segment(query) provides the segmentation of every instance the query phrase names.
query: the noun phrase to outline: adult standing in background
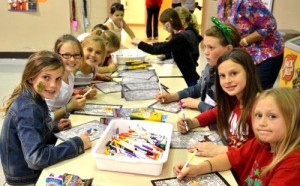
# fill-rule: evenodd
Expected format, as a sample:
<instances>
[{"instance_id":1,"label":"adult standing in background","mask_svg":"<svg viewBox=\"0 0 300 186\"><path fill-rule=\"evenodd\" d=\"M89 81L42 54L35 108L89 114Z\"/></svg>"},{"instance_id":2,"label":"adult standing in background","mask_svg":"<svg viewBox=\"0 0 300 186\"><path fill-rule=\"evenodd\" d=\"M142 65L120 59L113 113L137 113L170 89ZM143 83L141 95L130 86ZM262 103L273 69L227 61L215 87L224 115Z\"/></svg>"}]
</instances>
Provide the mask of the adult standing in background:
<instances>
[{"instance_id":1,"label":"adult standing in background","mask_svg":"<svg viewBox=\"0 0 300 186\"><path fill-rule=\"evenodd\" d=\"M147 39L150 40L151 40L153 36L154 41L158 39L158 19L160 8L161 8L162 0L146 0L147 16L147 20L146 31Z\"/></svg>"},{"instance_id":2,"label":"adult standing in background","mask_svg":"<svg viewBox=\"0 0 300 186\"><path fill-rule=\"evenodd\" d=\"M283 58L283 40L280 34L277 29L277 24L275 19L271 12L270 12L260 0L219 0L218 5L218 17L221 22L228 22L234 25L238 30L242 38L240 44L252 57L256 66L256 70L262 85L263 89L267 89L272 88L276 80L282 64Z\"/></svg>"}]
</instances>

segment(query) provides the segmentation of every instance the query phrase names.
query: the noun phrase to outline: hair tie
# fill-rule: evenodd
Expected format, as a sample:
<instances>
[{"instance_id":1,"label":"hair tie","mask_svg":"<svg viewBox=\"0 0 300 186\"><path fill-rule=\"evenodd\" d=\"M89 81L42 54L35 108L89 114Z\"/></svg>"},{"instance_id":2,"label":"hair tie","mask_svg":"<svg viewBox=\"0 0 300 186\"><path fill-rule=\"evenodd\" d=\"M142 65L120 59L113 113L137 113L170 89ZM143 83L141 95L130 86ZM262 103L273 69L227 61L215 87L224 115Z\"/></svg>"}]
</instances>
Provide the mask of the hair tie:
<instances>
[{"instance_id":1,"label":"hair tie","mask_svg":"<svg viewBox=\"0 0 300 186\"><path fill-rule=\"evenodd\" d=\"M212 18L211 16L211 20L215 25L217 27L220 29L224 36L226 41L230 44L232 44L232 41L230 37L231 33L232 30L224 24L219 21L219 19L213 16Z\"/></svg>"}]
</instances>

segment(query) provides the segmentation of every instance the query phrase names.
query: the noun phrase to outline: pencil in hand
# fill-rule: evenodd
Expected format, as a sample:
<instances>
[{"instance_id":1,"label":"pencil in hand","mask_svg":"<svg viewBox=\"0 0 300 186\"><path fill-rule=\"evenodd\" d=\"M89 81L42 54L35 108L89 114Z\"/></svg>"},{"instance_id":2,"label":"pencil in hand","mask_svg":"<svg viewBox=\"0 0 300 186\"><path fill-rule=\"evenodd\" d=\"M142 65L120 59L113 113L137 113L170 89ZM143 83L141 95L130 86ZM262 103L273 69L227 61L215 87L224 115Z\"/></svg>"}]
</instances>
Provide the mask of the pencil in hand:
<instances>
[{"instance_id":1,"label":"pencil in hand","mask_svg":"<svg viewBox=\"0 0 300 186\"><path fill-rule=\"evenodd\" d=\"M162 88L160 82L158 82L161 96L162 96L162 102L164 103L166 101L164 101Z\"/></svg>"},{"instance_id":2,"label":"pencil in hand","mask_svg":"<svg viewBox=\"0 0 300 186\"><path fill-rule=\"evenodd\" d=\"M185 124L186 131L189 131L189 129L188 125L186 121L185 113L182 105L182 101L180 100L179 99L179 104L182 115L183 121Z\"/></svg>"},{"instance_id":3,"label":"pencil in hand","mask_svg":"<svg viewBox=\"0 0 300 186\"><path fill-rule=\"evenodd\" d=\"M93 90L90 86L89 89L85 94L82 95L85 97Z\"/></svg>"}]
</instances>

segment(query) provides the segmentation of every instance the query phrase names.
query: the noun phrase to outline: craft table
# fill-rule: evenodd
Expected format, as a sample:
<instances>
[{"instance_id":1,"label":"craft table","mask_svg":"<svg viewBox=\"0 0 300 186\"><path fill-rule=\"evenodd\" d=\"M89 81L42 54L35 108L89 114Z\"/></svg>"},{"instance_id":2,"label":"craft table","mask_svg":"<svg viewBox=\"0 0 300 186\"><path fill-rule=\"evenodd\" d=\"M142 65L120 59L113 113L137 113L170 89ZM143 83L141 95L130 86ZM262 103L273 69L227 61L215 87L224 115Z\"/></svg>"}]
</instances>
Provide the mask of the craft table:
<instances>
[{"instance_id":1,"label":"craft table","mask_svg":"<svg viewBox=\"0 0 300 186\"><path fill-rule=\"evenodd\" d=\"M119 185L126 186L139 185L148 186L152 185L151 180L174 177L173 168L174 165L180 162L185 162L188 158L190 154L188 153L186 149L170 149L168 160L163 166L161 175L157 176L153 176L116 172L104 171L97 169L95 159L91 153L91 148L83 154L75 158L63 161L44 169L36 185L45 185L45 179L51 172L57 175L66 173L75 174L84 179L90 178L94 178L93 185L98 186L114 186ZM120 96L120 92L116 93L104 94L98 90L98 94L95 99L89 100L90 103L113 104L123 105L123 107L146 107L155 102L155 100L137 101L126 101ZM164 85L168 86L171 93L182 89L187 86L182 78L161 78L160 80ZM99 116L78 115L72 114L70 118L74 127L75 126L92 120L99 120ZM227 181L231 186L238 185L230 171L219 172ZM176 121L179 115L173 113L165 112L163 113L168 115L167 123L171 123L173 126L173 130L176 131ZM193 117L200 113L195 110L186 109L186 117ZM195 157L191 163L196 164L208 159L204 157ZM97 140L92 142L92 147L96 145ZM208 130L207 128L197 129L200 130Z\"/></svg>"}]
</instances>

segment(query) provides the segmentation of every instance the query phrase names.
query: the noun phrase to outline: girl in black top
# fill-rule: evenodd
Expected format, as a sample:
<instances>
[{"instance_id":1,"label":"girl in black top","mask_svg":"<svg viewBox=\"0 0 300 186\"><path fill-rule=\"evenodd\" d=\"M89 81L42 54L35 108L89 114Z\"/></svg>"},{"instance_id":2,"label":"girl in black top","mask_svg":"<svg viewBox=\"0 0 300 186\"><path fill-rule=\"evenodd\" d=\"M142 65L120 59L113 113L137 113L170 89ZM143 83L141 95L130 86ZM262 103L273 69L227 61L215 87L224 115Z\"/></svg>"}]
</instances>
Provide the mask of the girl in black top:
<instances>
[{"instance_id":1,"label":"girl in black top","mask_svg":"<svg viewBox=\"0 0 300 186\"><path fill-rule=\"evenodd\" d=\"M189 30L185 31L182 25L179 17L176 11L170 8L162 13L160 17L160 22L162 22L165 30L171 33L172 37L168 41L155 43L152 45L144 42L136 38L132 40L132 44L137 45L139 49L151 54L166 54L170 53L174 59L178 67L183 75L183 77L188 86L192 86L196 84L199 77L198 73L196 71L197 61L194 60L192 55L195 49L195 43L193 42L198 42L197 38L193 32Z\"/></svg>"}]
</instances>

